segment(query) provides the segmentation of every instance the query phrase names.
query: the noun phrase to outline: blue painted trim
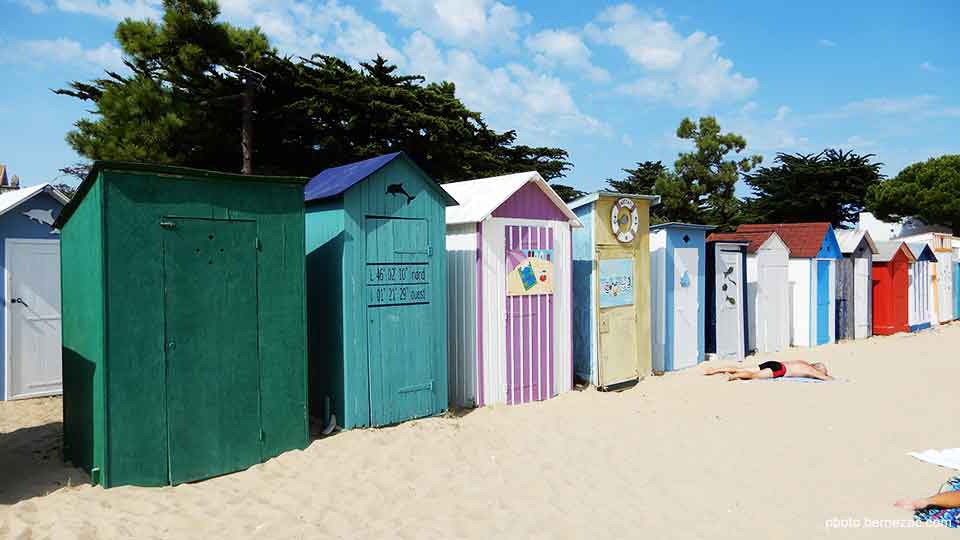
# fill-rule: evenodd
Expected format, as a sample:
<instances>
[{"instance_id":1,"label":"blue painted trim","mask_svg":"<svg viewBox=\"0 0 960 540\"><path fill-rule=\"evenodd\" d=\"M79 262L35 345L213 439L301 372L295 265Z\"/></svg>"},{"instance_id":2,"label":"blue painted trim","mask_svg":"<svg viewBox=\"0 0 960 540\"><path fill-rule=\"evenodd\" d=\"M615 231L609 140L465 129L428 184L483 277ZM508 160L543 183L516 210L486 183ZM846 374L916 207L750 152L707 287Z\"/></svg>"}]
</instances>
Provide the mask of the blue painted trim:
<instances>
[{"instance_id":1,"label":"blue painted trim","mask_svg":"<svg viewBox=\"0 0 960 540\"><path fill-rule=\"evenodd\" d=\"M598 384L598 376L595 358L597 353L596 332L596 316L594 306L595 285L594 267L595 249L593 209L595 205L591 203L575 208L574 212L584 227L573 229L573 327L574 337L573 344L574 374L579 379L589 381L594 384Z\"/></svg>"},{"instance_id":2,"label":"blue painted trim","mask_svg":"<svg viewBox=\"0 0 960 540\"><path fill-rule=\"evenodd\" d=\"M705 346L705 326L706 290L705 286L706 272L706 260L705 231L713 227L701 226L691 226L684 224L662 224L657 228L667 230L664 279L666 291L664 316L665 322L664 365L665 372L676 370L674 352L674 316L675 308L673 283L674 279L674 251L678 248L698 248L698 310L697 363L703 362ZM683 241L684 236L689 238L688 242Z\"/></svg>"},{"instance_id":3,"label":"blue painted trim","mask_svg":"<svg viewBox=\"0 0 960 540\"><path fill-rule=\"evenodd\" d=\"M835 232L831 224L826 233L816 258L821 259L842 259L843 255L836 237Z\"/></svg>"},{"instance_id":4,"label":"blue painted trim","mask_svg":"<svg viewBox=\"0 0 960 540\"><path fill-rule=\"evenodd\" d=\"M929 322L926 322L915 325L910 325L909 330L910 328L910 332L916 332L927 329L931 327L931 323Z\"/></svg>"}]
</instances>

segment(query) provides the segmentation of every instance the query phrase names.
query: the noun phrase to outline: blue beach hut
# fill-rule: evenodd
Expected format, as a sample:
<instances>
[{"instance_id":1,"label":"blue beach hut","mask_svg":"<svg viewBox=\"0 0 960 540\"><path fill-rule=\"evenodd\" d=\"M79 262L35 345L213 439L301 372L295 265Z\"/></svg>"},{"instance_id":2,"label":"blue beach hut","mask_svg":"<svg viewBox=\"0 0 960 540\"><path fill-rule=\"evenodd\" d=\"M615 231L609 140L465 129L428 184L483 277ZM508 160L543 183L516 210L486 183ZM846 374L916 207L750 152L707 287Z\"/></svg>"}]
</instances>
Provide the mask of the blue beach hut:
<instances>
[{"instance_id":1,"label":"blue beach hut","mask_svg":"<svg viewBox=\"0 0 960 540\"><path fill-rule=\"evenodd\" d=\"M314 177L305 188L308 340L311 415L346 428L387 425L443 412L448 408L446 223L446 207L456 205L456 201L401 151L326 170Z\"/></svg>"},{"instance_id":2,"label":"blue beach hut","mask_svg":"<svg viewBox=\"0 0 960 540\"><path fill-rule=\"evenodd\" d=\"M15 176L13 183L8 180L4 167L0 165L0 265L5 278L2 293L3 308L0 312L0 334L4 345L0 348L0 401L57 394L62 392L61 347L60 248L59 232L51 226L67 201L67 197L48 184L20 188Z\"/></svg>"},{"instance_id":3,"label":"blue beach hut","mask_svg":"<svg viewBox=\"0 0 960 540\"><path fill-rule=\"evenodd\" d=\"M652 330L653 371L659 373L692 367L704 360L705 343L706 269L705 234L715 226L680 223L665 223L650 227Z\"/></svg>"}]
</instances>

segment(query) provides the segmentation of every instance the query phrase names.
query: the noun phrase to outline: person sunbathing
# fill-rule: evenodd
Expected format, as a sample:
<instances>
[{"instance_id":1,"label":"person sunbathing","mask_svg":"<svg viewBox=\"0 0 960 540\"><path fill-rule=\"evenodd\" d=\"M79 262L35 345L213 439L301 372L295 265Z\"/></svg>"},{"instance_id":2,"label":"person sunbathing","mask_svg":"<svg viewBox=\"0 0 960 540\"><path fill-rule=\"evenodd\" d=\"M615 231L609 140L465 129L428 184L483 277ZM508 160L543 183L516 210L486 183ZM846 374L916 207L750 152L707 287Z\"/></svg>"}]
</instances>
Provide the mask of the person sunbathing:
<instances>
[{"instance_id":1,"label":"person sunbathing","mask_svg":"<svg viewBox=\"0 0 960 540\"><path fill-rule=\"evenodd\" d=\"M945 489L933 496L917 499L903 499L896 502L895 506L914 512L914 520L921 522L934 522L949 528L960 528L960 477L954 477L947 481Z\"/></svg>"},{"instance_id":2,"label":"person sunbathing","mask_svg":"<svg viewBox=\"0 0 960 540\"><path fill-rule=\"evenodd\" d=\"M762 363L755 369L747 369L736 366L707 368L703 375L727 374L729 381L741 380L768 379L786 377L811 378L822 380L832 380L826 366L821 363L811 363L800 360L793 361L767 361Z\"/></svg>"}]
</instances>

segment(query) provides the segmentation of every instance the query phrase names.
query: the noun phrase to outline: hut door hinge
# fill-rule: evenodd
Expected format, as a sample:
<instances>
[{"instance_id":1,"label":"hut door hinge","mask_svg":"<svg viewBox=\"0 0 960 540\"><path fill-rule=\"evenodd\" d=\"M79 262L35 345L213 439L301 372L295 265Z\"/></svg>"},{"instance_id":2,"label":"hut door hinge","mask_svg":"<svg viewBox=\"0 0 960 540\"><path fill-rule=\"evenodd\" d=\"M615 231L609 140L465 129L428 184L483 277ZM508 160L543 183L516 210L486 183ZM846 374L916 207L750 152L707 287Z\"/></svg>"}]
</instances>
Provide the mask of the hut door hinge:
<instances>
[{"instance_id":1,"label":"hut door hinge","mask_svg":"<svg viewBox=\"0 0 960 540\"><path fill-rule=\"evenodd\" d=\"M262 249L262 245L261 241L259 237L258 236L255 240L255 248L257 251L261 251Z\"/></svg>"},{"instance_id":2,"label":"hut door hinge","mask_svg":"<svg viewBox=\"0 0 960 540\"><path fill-rule=\"evenodd\" d=\"M262 442L265 440L265 433L262 429L260 430L259 431L259 441Z\"/></svg>"},{"instance_id":3,"label":"hut door hinge","mask_svg":"<svg viewBox=\"0 0 960 540\"><path fill-rule=\"evenodd\" d=\"M428 246L427 250L427 254L428 256L432 256L433 254L433 248L432 246Z\"/></svg>"}]
</instances>

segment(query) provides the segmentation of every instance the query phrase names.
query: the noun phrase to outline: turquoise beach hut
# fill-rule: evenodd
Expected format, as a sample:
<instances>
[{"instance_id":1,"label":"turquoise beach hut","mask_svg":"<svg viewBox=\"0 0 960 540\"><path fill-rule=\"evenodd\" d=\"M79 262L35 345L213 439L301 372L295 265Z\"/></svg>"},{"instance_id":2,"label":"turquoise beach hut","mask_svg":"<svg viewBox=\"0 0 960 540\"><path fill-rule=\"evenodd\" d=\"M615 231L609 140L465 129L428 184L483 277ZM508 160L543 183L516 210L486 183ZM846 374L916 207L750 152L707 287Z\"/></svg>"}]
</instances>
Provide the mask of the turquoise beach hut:
<instances>
[{"instance_id":1,"label":"turquoise beach hut","mask_svg":"<svg viewBox=\"0 0 960 540\"><path fill-rule=\"evenodd\" d=\"M665 223L650 227L652 331L653 371L659 373L692 367L704 360L705 343L706 269L705 236L715 226L678 223Z\"/></svg>"},{"instance_id":2,"label":"turquoise beach hut","mask_svg":"<svg viewBox=\"0 0 960 540\"><path fill-rule=\"evenodd\" d=\"M447 326L447 272L445 250L445 210L457 202L410 159L402 151L322 171L305 187L308 336L311 416L349 428L387 425L444 412L448 407Z\"/></svg>"}]
</instances>

